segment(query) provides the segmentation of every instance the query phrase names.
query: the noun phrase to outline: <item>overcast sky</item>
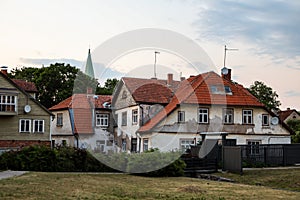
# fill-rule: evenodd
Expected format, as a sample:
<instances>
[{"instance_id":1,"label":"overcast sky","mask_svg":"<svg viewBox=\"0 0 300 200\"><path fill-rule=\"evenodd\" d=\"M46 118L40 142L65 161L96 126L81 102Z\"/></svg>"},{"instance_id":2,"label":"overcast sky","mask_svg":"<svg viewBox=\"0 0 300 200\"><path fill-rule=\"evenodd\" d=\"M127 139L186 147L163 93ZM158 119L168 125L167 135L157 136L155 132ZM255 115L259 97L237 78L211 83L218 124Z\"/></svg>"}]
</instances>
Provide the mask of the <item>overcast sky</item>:
<instances>
[{"instance_id":1,"label":"overcast sky","mask_svg":"<svg viewBox=\"0 0 300 200\"><path fill-rule=\"evenodd\" d=\"M82 68L86 59L88 48L92 51L111 38L129 31L145 28L165 29L181 34L197 43L207 54L211 59L214 65L208 70L215 70L218 74L223 66L224 44L239 51L228 51L226 64L232 71L234 80L248 87L256 80L263 81L279 94L279 98L282 103L281 110L290 107L300 110L300 16L300 1L264 0L241 1L237 0L228 1L216 0L203 1L167 0L156 0L148 1L144 0L78 1L61 1L57 0L41 1L25 0L27 1L0 0L0 66L7 66L11 69L16 67L29 66L39 67L57 62L65 62ZM153 62L153 51L143 50L139 52L129 53L111 62L106 76L121 76L127 73L133 75L132 66L138 71L140 65L150 66ZM158 72L159 77L165 76L168 70L163 70L165 66L186 76L197 72L192 72L185 61L169 52L162 52L157 56ZM95 71L101 71L101 63L95 63ZM201 68L200 73L205 72L205 68Z\"/></svg>"}]
</instances>

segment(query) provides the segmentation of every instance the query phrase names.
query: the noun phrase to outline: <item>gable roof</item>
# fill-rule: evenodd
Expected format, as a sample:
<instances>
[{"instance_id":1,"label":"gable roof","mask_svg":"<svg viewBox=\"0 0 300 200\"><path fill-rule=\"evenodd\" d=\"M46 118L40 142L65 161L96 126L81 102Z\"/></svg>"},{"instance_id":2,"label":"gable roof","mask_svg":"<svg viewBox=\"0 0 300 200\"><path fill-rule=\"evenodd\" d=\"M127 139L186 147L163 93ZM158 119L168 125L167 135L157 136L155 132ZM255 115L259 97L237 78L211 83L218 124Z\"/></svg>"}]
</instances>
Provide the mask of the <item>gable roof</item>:
<instances>
[{"instance_id":1,"label":"gable roof","mask_svg":"<svg viewBox=\"0 0 300 200\"><path fill-rule=\"evenodd\" d=\"M21 87L17 84L11 79L7 76L1 72L0 71L0 76L1 76L5 79L11 84L25 95L32 101L35 103L50 115L53 116L53 113L52 113L45 107L39 102L36 100Z\"/></svg>"},{"instance_id":2,"label":"gable roof","mask_svg":"<svg viewBox=\"0 0 300 200\"><path fill-rule=\"evenodd\" d=\"M260 103L250 92L241 85L234 83L223 78L214 72L207 72L190 78L184 81L182 81L178 89L168 105L138 130L140 132L145 132L149 131L153 128L159 123L173 111L182 103L192 104L211 105L243 106L262 107L264 108L264 104ZM217 85L229 86L233 94L224 95L226 94L216 94L210 91L210 86Z\"/></svg>"},{"instance_id":3,"label":"gable roof","mask_svg":"<svg viewBox=\"0 0 300 200\"><path fill-rule=\"evenodd\" d=\"M11 79L13 82L25 91L28 92L33 92L37 93L38 91L35 84L32 82L28 82L24 80L18 79Z\"/></svg>"},{"instance_id":4,"label":"gable roof","mask_svg":"<svg viewBox=\"0 0 300 200\"><path fill-rule=\"evenodd\" d=\"M156 103L165 104L169 103L169 102L177 88L180 82L178 81L172 81L172 84L170 85L167 84L167 80L149 79L135 78L127 77L123 77L122 80L133 97L136 102L143 103Z\"/></svg>"},{"instance_id":5,"label":"gable roof","mask_svg":"<svg viewBox=\"0 0 300 200\"><path fill-rule=\"evenodd\" d=\"M93 116L93 109L108 109L102 105L106 102L110 103L112 98L111 95L97 95L77 94L73 94L72 96L66 99L58 104L48 109L52 111L69 110L70 116L73 132L75 134L92 134L94 133L93 124L94 123Z\"/></svg>"},{"instance_id":6,"label":"gable roof","mask_svg":"<svg viewBox=\"0 0 300 200\"><path fill-rule=\"evenodd\" d=\"M285 121L291 114L295 112L296 113L300 116L300 114L296 111L298 110L292 109L286 109L288 110L280 111L278 113L279 117L281 121Z\"/></svg>"}]
</instances>

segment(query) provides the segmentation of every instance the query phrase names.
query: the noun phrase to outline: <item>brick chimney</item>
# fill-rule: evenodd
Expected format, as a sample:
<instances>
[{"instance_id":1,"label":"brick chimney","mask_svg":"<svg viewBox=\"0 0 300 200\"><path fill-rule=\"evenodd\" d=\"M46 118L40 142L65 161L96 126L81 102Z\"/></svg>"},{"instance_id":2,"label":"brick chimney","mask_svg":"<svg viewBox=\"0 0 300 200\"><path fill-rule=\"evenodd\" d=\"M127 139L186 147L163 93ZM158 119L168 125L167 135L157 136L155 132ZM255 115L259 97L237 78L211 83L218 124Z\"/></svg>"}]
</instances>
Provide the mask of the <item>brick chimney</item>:
<instances>
[{"instance_id":1,"label":"brick chimney","mask_svg":"<svg viewBox=\"0 0 300 200\"><path fill-rule=\"evenodd\" d=\"M167 85L172 85L173 81L173 74L169 73L168 75L167 73Z\"/></svg>"},{"instance_id":2,"label":"brick chimney","mask_svg":"<svg viewBox=\"0 0 300 200\"><path fill-rule=\"evenodd\" d=\"M1 73L7 76L7 68L9 67L3 66L1 68Z\"/></svg>"},{"instance_id":3,"label":"brick chimney","mask_svg":"<svg viewBox=\"0 0 300 200\"><path fill-rule=\"evenodd\" d=\"M223 68L222 68L221 72L222 78L226 79L227 80L231 81L231 69L229 69L225 67Z\"/></svg>"}]
</instances>

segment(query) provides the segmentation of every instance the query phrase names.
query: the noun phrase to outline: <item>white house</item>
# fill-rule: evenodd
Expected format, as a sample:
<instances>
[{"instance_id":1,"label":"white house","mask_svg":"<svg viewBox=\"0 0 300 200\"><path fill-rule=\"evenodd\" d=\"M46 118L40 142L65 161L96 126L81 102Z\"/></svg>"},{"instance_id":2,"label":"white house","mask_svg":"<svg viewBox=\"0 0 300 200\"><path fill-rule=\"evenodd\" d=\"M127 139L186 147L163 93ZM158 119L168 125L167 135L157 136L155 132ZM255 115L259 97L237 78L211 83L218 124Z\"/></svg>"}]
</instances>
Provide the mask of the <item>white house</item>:
<instances>
[{"instance_id":1,"label":"white house","mask_svg":"<svg viewBox=\"0 0 300 200\"><path fill-rule=\"evenodd\" d=\"M222 77L214 72L209 72L190 77L186 80L180 82L172 80L172 75L168 75L168 80L139 79L135 78L122 78L120 83L113 96L112 105L116 117L118 122L118 127L114 130L124 151L137 151L141 152L150 148L157 148L163 151L177 150L179 149L183 150L196 143L202 140L200 134L207 133L207 137L216 138L216 133L228 133L227 139L236 144L275 144L279 143L284 144L290 143L290 132L287 126L283 123L270 111L252 95L241 85L236 83L231 80L231 70L226 68L222 68Z\"/></svg>"}]
</instances>

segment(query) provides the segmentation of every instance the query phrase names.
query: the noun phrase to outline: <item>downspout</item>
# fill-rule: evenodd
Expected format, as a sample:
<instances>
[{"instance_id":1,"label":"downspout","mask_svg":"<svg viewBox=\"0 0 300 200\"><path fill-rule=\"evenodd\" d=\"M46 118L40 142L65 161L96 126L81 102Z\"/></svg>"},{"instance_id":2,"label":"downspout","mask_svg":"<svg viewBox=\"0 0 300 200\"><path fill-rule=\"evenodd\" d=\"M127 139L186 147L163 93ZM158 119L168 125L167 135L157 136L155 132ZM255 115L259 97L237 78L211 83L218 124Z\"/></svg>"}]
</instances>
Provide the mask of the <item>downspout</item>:
<instances>
[{"instance_id":1,"label":"downspout","mask_svg":"<svg viewBox=\"0 0 300 200\"><path fill-rule=\"evenodd\" d=\"M70 124L71 122L72 134L73 134L76 141L76 145L78 149L79 147L78 135L75 134L75 130L74 117L73 109L69 109L68 112L69 110Z\"/></svg>"}]
</instances>

